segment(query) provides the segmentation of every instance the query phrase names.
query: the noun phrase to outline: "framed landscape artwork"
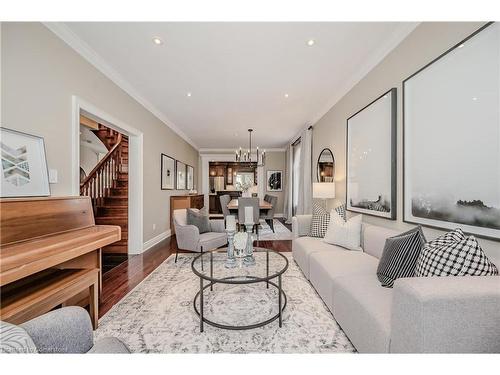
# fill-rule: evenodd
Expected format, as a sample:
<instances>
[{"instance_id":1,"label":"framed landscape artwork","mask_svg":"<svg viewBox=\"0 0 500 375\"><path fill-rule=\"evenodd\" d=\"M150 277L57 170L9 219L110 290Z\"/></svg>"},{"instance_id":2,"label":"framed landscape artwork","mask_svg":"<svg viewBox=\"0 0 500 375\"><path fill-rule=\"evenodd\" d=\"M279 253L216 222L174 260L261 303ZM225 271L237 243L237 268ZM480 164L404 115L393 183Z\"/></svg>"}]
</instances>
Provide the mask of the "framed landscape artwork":
<instances>
[{"instance_id":1,"label":"framed landscape artwork","mask_svg":"<svg viewBox=\"0 0 500 375\"><path fill-rule=\"evenodd\" d=\"M1 174L0 195L2 198L11 197L26 197L49 196L50 192L47 166L44 142L43 138L36 136L4 128L0 128L1 168Z\"/></svg>"},{"instance_id":2,"label":"framed landscape artwork","mask_svg":"<svg viewBox=\"0 0 500 375\"><path fill-rule=\"evenodd\" d=\"M393 88L347 119L347 147L346 206L348 210L365 214L373 215L389 219L396 220L396 102L396 88Z\"/></svg>"},{"instance_id":3,"label":"framed landscape artwork","mask_svg":"<svg viewBox=\"0 0 500 375\"><path fill-rule=\"evenodd\" d=\"M267 191L282 191L282 184L283 186L282 177L282 171L280 170L268 170L267 173Z\"/></svg>"},{"instance_id":4,"label":"framed landscape artwork","mask_svg":"<svg viewBox=\"0 0 500 375\"><path fill-rule=\"evenodd\" d=\"M500 24L493 23L485 26L406 79L403 84L404 173L404 221L445 229L461 228L466 232L494 239L500 239L500 114L499 110L500 96Z\"/></svg>"},{"instance_id":5,"label":"framed landscape artwork","mask_svg":"<svg viewBox=\"0 0 500 375\"><path fill-rule=\"evenodd\" d=\"M194 169L192 166L188 165L187 164L186 171L186 179L187 177L186 184L187 184L186 189L191 190L194 188Z\"/></svg>"},{"instance_id":6,"label":"framed landscape artwork","mask_svg":"<svg viewBox=\"0 0 500 375\"><path fill-rule=\"evenodd\" d=\"M172 158L162 153L161 156L161 190L171 190L175 189L175 159Z\"/></svg>"},{"instance_id":7,"label":"framed landscape artwork","mask_svg":"<svg viewBox=\"0 0 500 375\"><path fill-rule=\"evenodd\" d=\"M176 163L176 189L179 190L185 190L186 188L186 164L183 163L177 160Z\"/></svg>"}]
</instances>

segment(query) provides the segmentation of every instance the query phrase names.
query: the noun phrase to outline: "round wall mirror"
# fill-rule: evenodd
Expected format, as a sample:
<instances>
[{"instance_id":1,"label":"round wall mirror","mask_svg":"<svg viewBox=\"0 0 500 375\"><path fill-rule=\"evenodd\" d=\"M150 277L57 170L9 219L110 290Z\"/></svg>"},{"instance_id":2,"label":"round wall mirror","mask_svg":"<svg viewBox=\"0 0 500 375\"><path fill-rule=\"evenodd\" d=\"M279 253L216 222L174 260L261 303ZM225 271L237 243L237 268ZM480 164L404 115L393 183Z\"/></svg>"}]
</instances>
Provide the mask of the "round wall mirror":
<instances>
[{"instance_id":1,"label":"round wall mirror","mask_svg":"<svg viewBox=\"0 0 500 375\"><path fill-rule=\"evenodd\" d=\"M333 154L329 148L324 148L321 152L318 158L317 167L317 178L318 182L334 182L335 164Z\"/></svg>"}]
</instances>

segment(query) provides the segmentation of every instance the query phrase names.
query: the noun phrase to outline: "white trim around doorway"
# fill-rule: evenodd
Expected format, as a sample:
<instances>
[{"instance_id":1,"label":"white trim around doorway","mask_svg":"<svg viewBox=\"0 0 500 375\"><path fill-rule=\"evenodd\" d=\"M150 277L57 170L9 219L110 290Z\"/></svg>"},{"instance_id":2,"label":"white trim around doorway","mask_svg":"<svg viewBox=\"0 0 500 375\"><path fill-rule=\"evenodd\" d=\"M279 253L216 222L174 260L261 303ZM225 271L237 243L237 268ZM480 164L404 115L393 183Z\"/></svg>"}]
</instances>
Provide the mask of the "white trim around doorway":
<instances>
[{"instance_id":1,"label":"white trim around doorway","mask_svg":"<svg viewBox=\"0 0 500 375\"><path fill-rule=\"evenodd\" d=\"M79 173L80 157L79 153L80 141L80 113L84 113L87 116L106 125L107 126L129 136L129 186L128 231L129 235L128 244L128 254L139 254L144 251L145 245L143 242L143 133L129 125L115 118L92 104L85 101L77 96L72 96L72 137L71 141L72 147L72 194L77 196L80 194L79 183Z\"/></svg>"}]
</instances>

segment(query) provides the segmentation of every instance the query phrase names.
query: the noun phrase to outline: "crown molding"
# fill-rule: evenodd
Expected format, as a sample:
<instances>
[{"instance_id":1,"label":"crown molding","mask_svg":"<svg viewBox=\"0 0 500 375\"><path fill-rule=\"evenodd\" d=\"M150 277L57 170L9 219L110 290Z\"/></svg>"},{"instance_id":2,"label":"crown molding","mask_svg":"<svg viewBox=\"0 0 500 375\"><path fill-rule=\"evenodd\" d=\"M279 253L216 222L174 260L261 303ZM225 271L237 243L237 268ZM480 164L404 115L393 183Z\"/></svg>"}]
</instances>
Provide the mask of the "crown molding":
<instances>
[{"instance_id":1,"label":"crown molding","mask_svg":"<svg viewBox=\"0 0 500 375\"><path fill-rule=\"evenodd\" d=\"M45 26L98 70L129 95L178 135L197 150L200 148L177 126L167 118L167 116L146 99L121 75L113 68L85 42L80 38L67 26L60 22L42 22Z\"/></svg>"},{"instance_id":2,"label":"crown molding","mask_svg":"<svg viewBox=\"0 0 500 375\"><path fill-rule=\"evenodd\" d=\"M237 148L199 148L199 151L200 155L204 154L205 155L210 155L210 152L211 153L234 154L236 149ZM262 148L262 150L265 150L266 153L273 152L282 152L286 151L286 148Z\"/></svg>"},{"instance_id":3,"label":"crown molding","mask_svg":"<svg viewBox=\"0 0 500 375\"><path fill-rule=\"evenodd\" d=\"M337 102L338 102L358 83L374 68L394 49L421 23L419 22L404 22L393 34L391 38L387 40L385 44L372 54L371 58L367 60L365 64L350 78L342 85L342 89L336 91L336 95L332 97L322 110L317 113L310 122L313 126L330 111ZM288 142L290 143L294 142L300 135L303 130L307 129L309 125L306 125L300 129L298 133Z\"/></svg>"}]
</instances>

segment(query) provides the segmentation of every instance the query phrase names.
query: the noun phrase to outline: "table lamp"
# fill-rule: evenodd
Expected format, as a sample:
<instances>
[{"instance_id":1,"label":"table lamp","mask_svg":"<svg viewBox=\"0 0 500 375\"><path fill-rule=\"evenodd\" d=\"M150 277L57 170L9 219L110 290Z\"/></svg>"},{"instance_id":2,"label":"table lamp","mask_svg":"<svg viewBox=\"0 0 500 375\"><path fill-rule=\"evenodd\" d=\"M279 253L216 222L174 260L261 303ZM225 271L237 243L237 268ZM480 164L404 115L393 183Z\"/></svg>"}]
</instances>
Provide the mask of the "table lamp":
<instances>
[{"instance_id":1,"label":"table lamp","mask_svg":"<svg viewBox=\"0 0 500 375\"><path fill-rule=\"evenodd\" d=\"M324 208L327 209L327 199L331 199L335 198L335 183L333 182L316 182L314 183L313 184L313 198L322 200Z\"/></svg>"}]
</instances>

